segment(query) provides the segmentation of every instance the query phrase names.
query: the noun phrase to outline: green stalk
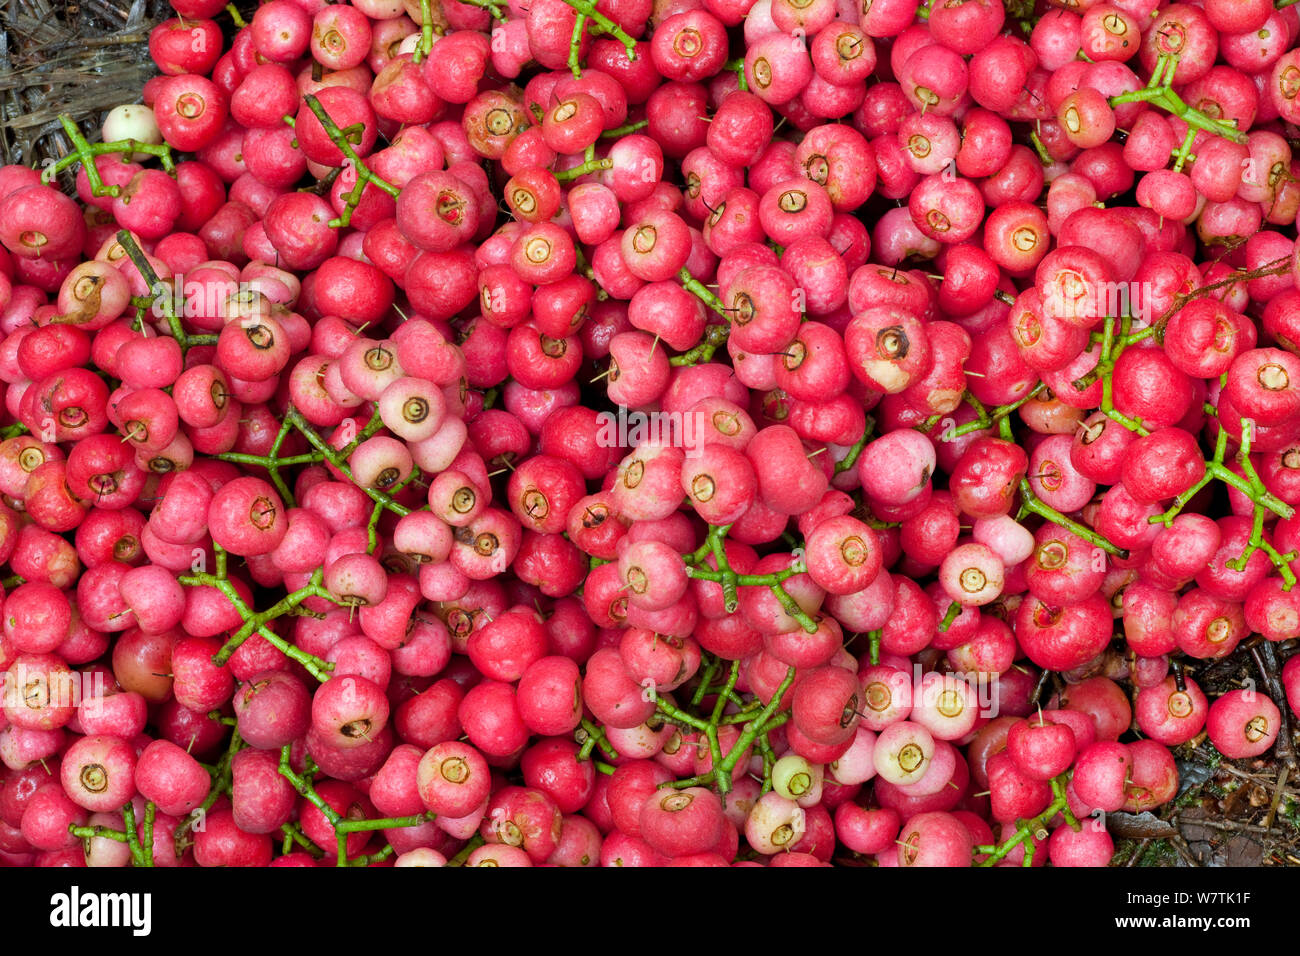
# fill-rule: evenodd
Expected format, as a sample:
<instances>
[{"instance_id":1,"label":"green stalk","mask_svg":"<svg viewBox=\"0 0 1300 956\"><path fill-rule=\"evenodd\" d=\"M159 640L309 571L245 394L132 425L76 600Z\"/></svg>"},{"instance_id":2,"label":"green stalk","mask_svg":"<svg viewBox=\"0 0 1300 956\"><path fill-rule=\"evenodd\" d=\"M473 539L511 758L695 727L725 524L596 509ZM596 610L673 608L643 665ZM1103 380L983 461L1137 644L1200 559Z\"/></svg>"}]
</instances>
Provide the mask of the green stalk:
<instances>
[{"instance_id":1,"label":"green stalk","mask_svg":"<svg viewBox=\"0 0 1300 956\"><path fill-rule=\"evenodd\" d=\"M1067 773L1052 780L1053 801L1043 812L1032 818L1019 821L1016 831L997 846L976 846L975 853L988 854L986 858L974 865L981 867L993 867L1019 845L1025 842L1025 855L1022 866L1032 866L1034 848L1033 839L1044 840L1047 835L1047 824L1060 812L1068 824L1077 831L1079 824L1070 811L1065 791L1065 784L1071 774Z\"/></svg>"},{"instance_id":2,"label":"green stalk","mask_svg":"<svg viewBox=\"0 0 1300 956\"><path fill-rule=\"evenodd\" d=\"M588 22L588 16L584 13L579 13L575 18L570 44L568 59L568 65L573 76L578 79L582 77L581 46Z\"/></svg>"},{"instance_id":3,"label":"green stalk","mask_svg":"<svg viewBox=\"0 0 1300 956\"><path fill-rule=\"evenodd\" d=\"M289 406L285 413L286 417L322 455L324 460L328 461L352 481L351 469L345 460L353 448L363 440L360 436L347 446L337 451L329 446L293 406ZM401 517L406 516L412 510L397 502L389 495L379 490L363 486L353 482L374 501L383 503L386 508Z\"/></svg>"},{"instance_id":4,"label":"green stalk","mask_svg":"<svg viewBox=\"0 0 1300 956\"><path fill-rule=\"evenodd\" d=\"M941 633L946 632L962 611L962 606L959 602L953 601L949 606L944 616L938 623L937 628Z\"/></svg>"},{"instance_id":5,"label":"green stalk","mask_svg":"<svg viewBox=\"0 0 1300 956\"><path fill-rule=\"evenodd\" d=\"M580 723L581 730L587 735L582 744L582 749L579 755L580 759L587 759L594 748L598 748L608 757L613 760L619 759L619 754L607 739L604 728L583 717Z\"/></svg>"},{"instance_id":6,"label":"green stalk","mask_svg":"<svg viewBox=\"0 0 1300 956\"><path fill-rule=\"evenodd\" d=\"M120 154L125 158L136 153L151 155L159 159L165 171L174 174L175 168L171 147L165 144L151 144L128 140L92 144L88 142L68 115L60 114L57 119L73 145L75 151L42 169L41 181L50 185L60 172L72 165L81 162L94 196L99 197L105 196L118 197L122 189L118 186L105 186L93 158L103 155Z\"/></svg>"},{"instance_id":7,"label":"green stalk","mask_svg":"<svg viewBox=\"0 0 1300 956\"><path fill-rule=\"evenodd\" d=\"M1128 551L1118 547L1092 529L1067 517L1044 503L1034 495L1026 479L1021 479L1022 513L1033 513L1063 527L1111 555L1122 559L1128 557Z\"/></svg>"},{"instance_id":8,"label":"green stalk","mask_svg":"<svg viewBox=\"0 0 1300 956\"><path fill-rule=\"evenodd\" d=\"M748 91L748 85L744 71L744 57L739 57L728 61L724 65L724 70L736 73L738 84L738 89L742 91Z\"/></svg>"},{"instance_id":9,"label":"green stalk","mask_svg":"<svg viewBox=\"0 0 1300 956\"><path fill-rule=\"evenodd\" d=\"M706 655L705 664L701 679L690 701L692 707L700 706L704 698L708 694L710 685L719 667L719 660L711 655Z\"/></svg>"},{"instance_id":10,"label":"green stalk","mask_svg":"<svg viewBox=\"0 0 1300 956\"><path fill-rule=\"evenodd\" d=\"M601 134L601 138L608 139L618 139L636 132L640 131L648 126L648 120L643 120L625 124L619 127L605 131Z\"/></svg>"},{"instance_id":11,"label":"green stalk","mask_svg":"<svg viewBox=\"0 0 1300 956\"><path fill-rule=\"evenodd\" d=\"M348 226L353 212L360 201L367 184L371 184L396 199L400 192L398 188L372 173L357 153L349 139L330 117L316 96L309 94L303 100L319 121L330 139L352 165L357 177L356 184L346 197L343 214L329 222L330 227L339 228ZM431 22L426 19L426 27L431 44ZM428 0L421 0L422 8L427 11Z\"/></svg>"},{"instance_id":12,"label":"green stalk","mask_svg":"<svg viewBox=\"0 0 1300 956\"><path fill-rule=\"evenodd\" d=\"M567 182L588 174L612 168L614 162L607 158L603 159L589 158L577 166L557 171L553 174L555 179L560 182Z\"/></svg>"},{"instance_id":13,"label":"green stalk","mask_svg":"<svg viewBox=\"0 0 1300 956\"><path fill-rule=\"evenodd\" d=\"M636 41L623 30L620 26L597 9L595 0L564 0L565 3L590 22L592 33L604 33L614 38L624 45L629 60L635 59L635 51Z\"/></svg>"},{"instance_id":14,"label":"green stalk","mask_svg":"<svg viewBox=\"0 0 1300 956\"><path fill-rule=\"evenodd\" d=\"M673 366L691 366L710 362L717 349L726 343L729 333L730 325L709 325L700 344L689 351L669 358L669 364Z\"/></svg>"},{"instance_id":15,"label":"green stalk","mask_svg":"<svg viewBox=\"0 0 1300 956\"><path fill-rule=\"evenodd\" d=\"M730 315L720 299L709 289L697 279L684 267L678 274L678 278L682 286L704 302L709 308L722 317L730 320Z\"/></svg>"},{"instance_id":16,"label":"green stalk","mask_svg":"<svg viewBox=\"0 0 1300 956\"><path fill-rule=\"evenodd\" d=\"M452 867L463 867L471 854L478 848L484 845L485 841L479 834L475 834L459 852L448 861L447 866Z\"/></svg>"},{"instance_id":17,"label":"green stalk","mask_svg":"<svg viewBox=\"0 0 1300 956\"><path fill-rule=\"evenodd\" d=\"M818 625L795 601L780 583L772 583L769 587L771 591L788 615L795 619L806 633L815 634L818 629Z\"/></svg>"},{"instance_id":18,"label":"green stalk","mask_svg":"<svg viewBox=\"0 0 1300 956\"><path fill-rule=\"evenodd\" d=\"M725 535L730 531L731 524L710 529L706 538L718 569L722 576L723 606L728 614L733 613L738 609L736 574L731 568L725 552L724 541Z\"/></svg>"},{"instance_id":19,"label":"green stalk","mask_svg":"<svg viewBox=\"0 0 1300 956\"><path fill-rule=\"evenodd\" d=\"M413 62L417 64L421 63L424 57L428 55L433 45L433 30L431 4L430 0L420 0L421 30L421 39L413 54Z\"/></svg>"},{"instance_id":20,"label":"green stalk","mask_svg":"<svg viewBox=\"0 0 1300 956\"><path fill-rule=\"evenodd\" d=\"M164 287L156 272L149 263L147 258L129 231L124 229L116 233L116 239L126 253L152 293L152 299L155 304L161 299L163 313L166 318L173 337L185 353L189 346L187 335L176 312L172 296Z\"/></svg>"},{"instance_id":21,"label":"green stalk","mask_svg":"<svg viewBox=\"0 0 1300 956\"><path fill-rule=\"evenodd\" d=\"M68 830L70 834L82 840L87 840L95 838L104 838L127 844L128 838L124 831L112 829L99 825L85 825L69 824Z\"/></svg>"},{"instance_id":22,"label":"green stalk","mask_svg":"<svg viewBox=\"0 0 1300 956\"><path fill-rule=\"evenodd\" d=\"M318 859L325 854L323 850L301 832L300 826L296 823L287 823L281 826L281 831L284 835L284 846L282 851L285 855L292 851L292 846L296 844L309 854Z\"/></svg>"},{"instance_id":23,"label":"green stalk","mask_svg":"<svg viewBox=\"0 0 1300 956\"><path fill-rule=\"evenodd\" d=\"M734 660L731 665L727 679L717 700L709 722L716 730L722 718L724 710L732 693L739 676L739 670L740 664L739 660Z\"/></svg>"},{"instance_id":24,"label":"green stalk","mask_svg":"<svg viewBox=\"0 0 1300 956\"><path fill-rule=\"evenodd\" d=\"M502 11L500 5L490 0L459 0L459 1L478 8L486 9L493 18L503 23L509 20Z\"/></svg>"},{"instance_id":25,"label":"green stalk","mask_svg":"<svg viewBox=\"0 0 1300 956\"><path fill-rule=\"evenodd\" d=\"M791 666L783 680L774 693L771 700L757 717L745 726L740 736L722 761L722 769L729 774L733 773L741 755L752 746L760 734L768 731L780 707L782 699L795 678L796 668Z\"/></svg>"},{"instance_id":26,"label":"green stalk","mask_svg":"<svg viewBox=\"0 0 1300 956\"><path fill-rule=\"evenodd\" d=\"M297 792L315 806L322 814L330 824L335 830L343 820L340 814L321 798L308 778L297 774L292 770L290 761L292 745L288 743L282 747L279 768L279 772L291 785Z\"/></svg>"},{"instance_id":27,"label":"green stalk","mask_svg":"<svg viewBox=\"0 0 1300 956\"><path fill-rule=\"evenodd\" d=\"M122 808L125 836L132 858L133 866L142 867L146 865L137 829L134 808L133 804L129 801Z\"/></svg>"},{"instance_id":28,"label":"green stalk","mask_svg":"<svg viewBox=\"0 0 1300 956\"><path fill-rule=\"evenodd\" d=\"M874 429L875 422L873 417L867 416L866 423L862 435L854 445L850 447L844 458L836 462L834 470L837 475L854 468Z\"/></svg>"},{"instance_id":29,"label":"green stalk","mask_svg":"<svg viewBox=\"0 0 1300 956\"><path fill-rule=\"evenodd\" d=\"M157 808L153 801L148 801L145 806L145 811L143 823L142 848L143 867L151 868L155 866L153 845L154 827Z\"/></svg>"},{"instance_id":30,"label":"green stalk","mask_svg":"<svg viewBox=\"0 0 1300 956\"><path fill-rule=\"evenodd\" d=\"M178 577L183 586L205 586L217 588L239 613L244 622L232 635L212 660L218 666L224 665L244 641L254 633L258 633L279 650L300 663L320 681L326 680L333 665L290 644L265 626L270 620L288 613L309 597L320 597L338 603L321 584L323 570L318 568L304 587L287 595L266 611L255 613L245 604L232 583L224 576L224 567L220 566L216 575L198 572ZM224 558L224 552L218 550L218 559Z\"/></svg>"}]
</instances>

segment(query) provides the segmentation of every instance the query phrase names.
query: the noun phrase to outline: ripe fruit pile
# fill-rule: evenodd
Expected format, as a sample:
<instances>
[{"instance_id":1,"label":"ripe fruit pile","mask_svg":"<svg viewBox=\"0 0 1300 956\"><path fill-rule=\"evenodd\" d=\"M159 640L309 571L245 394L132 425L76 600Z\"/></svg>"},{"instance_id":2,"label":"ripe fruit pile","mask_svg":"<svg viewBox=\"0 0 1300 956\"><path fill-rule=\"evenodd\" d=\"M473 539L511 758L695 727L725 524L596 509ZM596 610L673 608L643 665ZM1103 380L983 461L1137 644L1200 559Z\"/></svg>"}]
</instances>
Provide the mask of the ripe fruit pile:
<instances>
[{"instance_id":1,"label":"ripe fruit pile","mask_svg":"<svg viewBox=\"0 0 1300 956\"><path fill-rule=\"evenodd\" d=\"M1291 756L1288 708L1300 705L1300 662L1279 662L1300 632L1300 249L1300 171L1289 144L1300 118L1300 14L1264 0L1061 2L858 0L267 0L247 22L219 0L172 0L177 14L150 35L160 75L90 143L65 119L71 153L44 171L0 167L0 371L7 414L0 450L3 598L0 862L12 865L815 865L859 855L880 865L1104 865L1114 852L1104 814L1159 808L1178 792L1173 748L1207 739L1224 757ZM1249 643L1261 684L1209 698L1194 675ZM66 169L81 203L56 188Z\"/></svg>"}]
</instances>

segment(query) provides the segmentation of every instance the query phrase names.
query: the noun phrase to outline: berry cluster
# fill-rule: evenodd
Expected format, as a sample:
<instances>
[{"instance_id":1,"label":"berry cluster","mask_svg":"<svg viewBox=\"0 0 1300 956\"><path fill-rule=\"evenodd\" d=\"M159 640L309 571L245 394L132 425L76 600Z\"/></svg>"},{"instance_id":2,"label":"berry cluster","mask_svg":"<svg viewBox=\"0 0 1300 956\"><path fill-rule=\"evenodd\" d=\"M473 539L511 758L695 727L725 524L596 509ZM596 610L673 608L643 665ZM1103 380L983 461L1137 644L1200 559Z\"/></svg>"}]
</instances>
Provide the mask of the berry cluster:
<instances>
[{"instance_id":1,"label":"berry cluster","mask_svg":"<svg viewBox=\"0 0 1300 956\"><path fill-rule=\"evenodd\" d=\"M70 153L44 170L0 167L0 561L5 564L0 652L0 863L7 865L820 865L857 856L881 866L1106 865L1114 850L1105 815L1159 808L1179 793L1174 749L1210 741L1222 757L1294 759L1287 708L1300 706L1300 658L1284 660L1300 628L1300 247L1300 171L1290 143L1300 125L1300 13L1267 0L1009 2L998 0L266 0L248 20L219 0L171 0L176 14L149 35L160 76L106 118L99 144L63 118ZM1204 663L1243 652L1259 666L1260 689L1198 686Z\"/></svg>"}]
</instances>

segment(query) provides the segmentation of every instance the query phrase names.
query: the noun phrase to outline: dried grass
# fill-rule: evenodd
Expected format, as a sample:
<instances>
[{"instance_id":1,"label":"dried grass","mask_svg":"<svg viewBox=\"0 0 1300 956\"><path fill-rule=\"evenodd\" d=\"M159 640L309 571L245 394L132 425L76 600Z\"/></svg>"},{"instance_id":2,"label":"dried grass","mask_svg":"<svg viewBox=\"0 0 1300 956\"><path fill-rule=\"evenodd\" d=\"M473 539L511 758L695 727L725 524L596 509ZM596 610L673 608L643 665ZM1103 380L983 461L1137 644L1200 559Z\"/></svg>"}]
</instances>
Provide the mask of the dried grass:
<instances>
[{"instance_id":1,"label":"dried grass","mask_svg":"<svg viewBox=\"0 0 1300 956\"><path fill-rule=\"evenodd\" d=\"M60 113L68 113L92 141L98 139L103 113L118 104L139 102L143 83L157 72L148 55L148 34L153 25L172 14L165 0L0 0L0 161L36 166L64 155L70 147L57 119Z\"/></svg>"}]
</instances>

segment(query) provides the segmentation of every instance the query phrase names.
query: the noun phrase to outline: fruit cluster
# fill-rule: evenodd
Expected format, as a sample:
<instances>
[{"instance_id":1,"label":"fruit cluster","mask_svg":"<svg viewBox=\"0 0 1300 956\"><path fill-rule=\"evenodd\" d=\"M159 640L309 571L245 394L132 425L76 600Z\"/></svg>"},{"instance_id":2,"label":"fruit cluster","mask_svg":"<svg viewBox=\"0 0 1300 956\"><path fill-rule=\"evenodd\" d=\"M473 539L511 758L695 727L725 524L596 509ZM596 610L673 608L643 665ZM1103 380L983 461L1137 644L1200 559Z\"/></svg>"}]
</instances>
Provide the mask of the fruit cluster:
<instances>
[{"instance_id":1,"label":"fruit cluster","mask_svg":"<svg viewBox=\"0 0 1300 956\"><path fill-rule=\"evenodd\" d=\"M3 582L0 862L7 865L820 865L857 857L881 866L1106 865L1114 850L1105 815L1163 807L1179 792L1173 748L1209 741L1223 757L1293 756L1287 707L1300 706L1300 659L1281 661L1300 632L1300 273L1300 169L1289 142L1300 122L1300 13L1268 0L1006 0L266 0L248 20L219 0L171 0L176 13L149 36L160 77L106 119L100 144L63 120L71 152L43 170L0 167L0 476ZM1259 665L1261 687L1199 687L1198 670L1241 649Z\"/></svg>"}]
</instances>

